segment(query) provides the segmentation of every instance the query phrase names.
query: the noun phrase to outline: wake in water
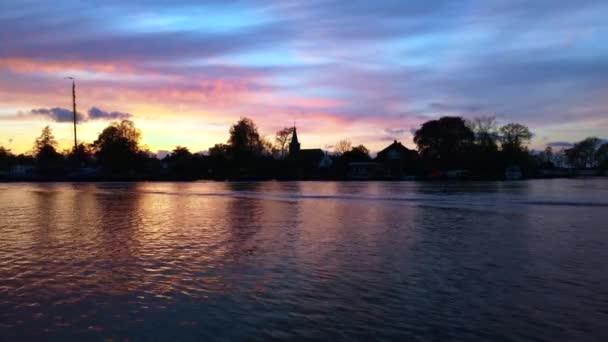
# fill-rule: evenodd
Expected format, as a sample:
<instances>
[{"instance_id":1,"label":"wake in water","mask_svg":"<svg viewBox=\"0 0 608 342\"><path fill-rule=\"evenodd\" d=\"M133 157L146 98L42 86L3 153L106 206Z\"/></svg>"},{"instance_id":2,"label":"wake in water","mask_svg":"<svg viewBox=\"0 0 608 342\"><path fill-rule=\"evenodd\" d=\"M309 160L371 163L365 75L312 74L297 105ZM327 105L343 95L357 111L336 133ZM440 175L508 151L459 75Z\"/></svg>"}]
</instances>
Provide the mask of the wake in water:
<instances>
[{"instance_id":1,"label":"wake in water","mask_svg":"<svg viewBox=\"0 0 608 342\"><path fill-rule=\"evenodd\" d=\"M481 193L467 193L460 190L455 193L447 193L396 195L392 193L387 195L363 193L337 193L333 194L304 192L291 192L271 190L265 191L251 191L247 190L225 191L218 190L212 191L196 191L196 189L183 189L179 191L155 189L148 190L129 187L114 186L112 190L97 189L96 193L110 195L120 191L126 193L133 193L175 196L192 196L238 198L290 202L294 202L310 200L319 201L350 201L363 202L370 205L383 205L390 204L447 208L478 209L478 210L499 209L507 211L520 210L522 206L530 206L596 207L603 208L608 207L608 201L569 200L560 200L543 198L529 199L518 194L497 192Z\"/></svg>"}]
</instances>

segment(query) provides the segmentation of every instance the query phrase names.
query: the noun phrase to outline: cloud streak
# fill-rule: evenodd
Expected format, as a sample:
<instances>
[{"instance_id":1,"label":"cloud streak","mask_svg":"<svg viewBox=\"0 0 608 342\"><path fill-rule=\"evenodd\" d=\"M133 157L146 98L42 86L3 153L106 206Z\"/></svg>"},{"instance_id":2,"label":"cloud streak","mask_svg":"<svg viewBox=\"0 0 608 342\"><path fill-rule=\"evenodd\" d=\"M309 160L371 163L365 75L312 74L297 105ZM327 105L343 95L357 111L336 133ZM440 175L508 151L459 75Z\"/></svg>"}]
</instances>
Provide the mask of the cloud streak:
<instances>
[{"instance_id":1,"label":"cloud streak","mask_svg":"<svg viewBox=\"0 0 608 342\"><path fill-rule=\"evenodd\" d=\"M73 111L65 108L56 107L54 108L43 108L33 109L26 113L22 113L15 116L14 119L22 119L26 117L43 117L52 121L60 123L73 122ZM105 121L131 119L133 115L125 112L111 111L112 112L105 111L96 107L91 107L87 112L86 116L79 112L77 112L77 122L80 123L90 121Z\"/></svg>"},{"instance_id":2,"label":"cloud streak","mask_svg":"<svg viewBox=\"0 0 608 342\"><path fill-rule=\"evenodd\" d=\"M568 148L573 146L575 144L568 142L560 141L556 141L554 142L550 142L546 144L548 146L560 148Z\"/></svg>"},{"instance_id":3,"label":"cloud streak","mask_svg":"<svg viewBox=\"0 0 608 342\"><path fill-rule=\"evenodd\" d=\"M62 108L56 107L54 108L44 108L32 109L29 113L29 115L34 116L42 116L56 122L73 122L73 111ZM82 114L78 112L77 115L77 120L82 121L85 119Z\"/></svg>"},{"instance_id":4,"label":"cloud streak","mask_svg":"<svg viewBox=\"0 0 608 342\"><path fill-rule=\"evenodd\" d=\"M110 112L102 110L96 107L93 107L88 110L88 120L120 120L129 119L133 117L133 115L129 113L114 111Z\"/></svg>"}]
</instances>

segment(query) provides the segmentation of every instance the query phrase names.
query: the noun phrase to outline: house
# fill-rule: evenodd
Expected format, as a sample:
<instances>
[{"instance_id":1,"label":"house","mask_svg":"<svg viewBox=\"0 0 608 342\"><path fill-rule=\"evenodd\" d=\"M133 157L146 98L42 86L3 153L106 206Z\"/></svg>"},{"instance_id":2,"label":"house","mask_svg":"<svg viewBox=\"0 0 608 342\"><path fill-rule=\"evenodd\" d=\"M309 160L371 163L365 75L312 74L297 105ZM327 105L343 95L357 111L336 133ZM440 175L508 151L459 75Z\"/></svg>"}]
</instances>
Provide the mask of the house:
<instances>
[{"instance_id":1,"label":"house","mask_svg":"<svg viewBox=\"0 0 608 342\"><path fill-rule=\"evenodd\" d=\"M384 168L381 164L374 162L353 162L348 164L348 178L355 180L364 180L377 179L382 178L384 172Z\"/></svg>"},{"instance_id":2,"label":"house","mask_svg":"<svg viewBox=\"0 0 608 342\"><path fill-rule=\"evenodd\" d=\"M295 159L298 163L302 165L304 164L309 165L312 167L319 168L326 154L320 149L304 149L299 151L295 157Z\"/></svg>"},{"instance_id":3,"label":"house","mask_svg":"<svg viewBox=\"0 0 608 342\"><path fill-rule=\"evenodd\" d=\"M600 174L599 170L595 169L575 169L574 171L574 175L578 177L589 177L596 176L600 175Z\"/></svg>"},{"instance_id":4,"label":"house","mask_svg":"<svg viewBox=\"0 0 608 342\"><path fill-rule=\"evenodd\" d=\"M15 176L20 176L31 175L34 170L34 166L32 165L15 164L11 169L11 174Z\"/></svg>"},{"instance_id":5,"label":"house","mask_svg":"<svg viewBox=\"0 0 608 342\"><path fill-rule=\"evenodd\" d=\"M326 154L328 153L324 153L324 155L319 164L320 169L326 170L330 168L333 164L333 161L331 157Z\"/></svg>"},{"instance_id":6,"label":"house","mask_svg":"<svg viewBox=\"0 0 608 342\"><path fill-rule=\"evenodd\" d=\"M572 169L560 168L552 168L548 169L540 169L538 174L542 177L548 178L561 177L570 177L574 175L574 173Z\"/></svg>"},{"instance_id":7,"label":"house","mask_svg":"<svg viewBox=\"0 0 608 342\"><path fill-rule=\"evenodd\" d=\"M523 173L520 167L516 165L512 165L508 167L507 167L505 171L505 180L519 180L523 179Z\"/></svg>"},{"instance_id":8,"label":"house","mask_svg":"<svg viewBox=\"0 0 608 342\"><path fill-rule=\"evenodd\" d=\"M470 173L466 170L460 169L452 169L454 170L449 170L443 175L449 179L465 179L470 177Z\"/></svg>"},{"instance_id":9,"label":"house","mask_svg":"<svg viewBox=\"0 0 608 342\"><path fill-rule=\"evenodd\" d=\"M383 166L388 177L396 179L401 179L408 174L414 174L416 171L416 162L418 155L416 151L408 149L395 139L393 143L385 148L377 154L375 161Z\"/></svg>"}]
</instances>

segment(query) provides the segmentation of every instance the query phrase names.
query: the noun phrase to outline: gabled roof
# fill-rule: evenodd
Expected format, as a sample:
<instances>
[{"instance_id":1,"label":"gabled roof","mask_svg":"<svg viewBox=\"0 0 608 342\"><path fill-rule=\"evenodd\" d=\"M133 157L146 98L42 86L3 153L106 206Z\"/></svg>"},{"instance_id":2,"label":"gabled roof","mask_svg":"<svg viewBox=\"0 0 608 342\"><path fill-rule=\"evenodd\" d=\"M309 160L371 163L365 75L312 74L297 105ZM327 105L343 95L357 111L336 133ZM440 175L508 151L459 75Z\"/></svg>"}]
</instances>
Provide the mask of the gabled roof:
<instances>
[{"instance_id":1,"label":"gabled roof","mask_svg":"<svg viewBox=\"0 0 608 342\"><path fill-rule=\"evenodd\" d=\"M379 152L378 151L378 156L382 155L386 153L391 150L396 150L402 153L407 153L414 152L414 150L411 150L404 146L399 142L395 139L394 142Z\"/></svg>"},{"instance_id":2,"label":"gabled roof","mask_svg":"<svg viewBox=\"0 0 608 342\"><path fill-rule=\"evenodd\" d=\"M324 157L325 153L320 149L303 149L298 152L298 157L301 159L314 159L319 160Z\"/></svg>"}]
</instances>

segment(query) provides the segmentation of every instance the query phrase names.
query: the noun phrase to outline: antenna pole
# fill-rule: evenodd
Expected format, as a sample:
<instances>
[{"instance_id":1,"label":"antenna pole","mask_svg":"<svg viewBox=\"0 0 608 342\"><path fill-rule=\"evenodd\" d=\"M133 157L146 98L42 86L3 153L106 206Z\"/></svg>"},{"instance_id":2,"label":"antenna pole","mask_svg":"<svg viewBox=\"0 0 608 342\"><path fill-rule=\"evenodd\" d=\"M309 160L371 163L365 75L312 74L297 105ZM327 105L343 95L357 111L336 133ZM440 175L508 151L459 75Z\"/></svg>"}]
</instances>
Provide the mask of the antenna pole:
<instances>
[{"instance_id":1,"label":"antenna pole","mask_svg":"<svg viewBox=\"0 0 608 342\"><path fill-rule=\"evenodd\" d=\"M78 151L77 150L77 121L76 100L76 94L75 79L72 78L72 87L73 107L73 115L74 135L74 152Z\"/></svg>"}]
</instances>

